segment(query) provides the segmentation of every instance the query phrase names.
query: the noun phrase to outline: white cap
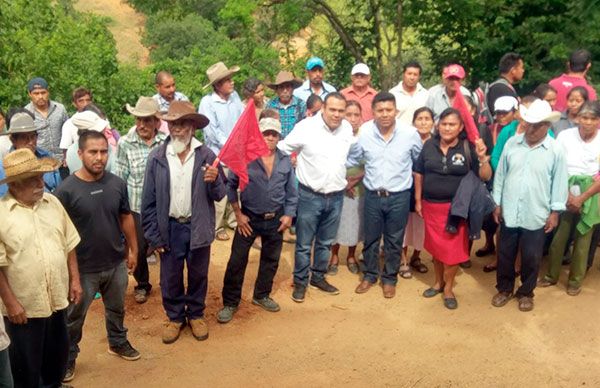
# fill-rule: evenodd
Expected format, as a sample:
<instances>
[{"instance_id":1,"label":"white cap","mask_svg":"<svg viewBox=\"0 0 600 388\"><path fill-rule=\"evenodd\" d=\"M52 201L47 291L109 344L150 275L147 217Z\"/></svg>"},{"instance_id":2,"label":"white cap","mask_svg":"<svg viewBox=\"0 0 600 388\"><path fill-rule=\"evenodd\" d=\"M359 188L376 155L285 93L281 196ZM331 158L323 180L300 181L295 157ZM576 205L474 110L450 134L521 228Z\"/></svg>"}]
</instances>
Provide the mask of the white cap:
<instances>
[{"instance_id":1,"label":"white cap","mask_svg":"<svg viewBox=\"0 0 600 388\"><path fill-rule=\"evenodd\" d=\"M494 111L510 112L516 110L518 106L518 102L516 98L512 96L502 96L498 98L497 98L494 103Z\"/></svg>"},{"instance_id":2,"label":"white cap","mask_svg":"<svg viewBox=\"0 0 600 388\"><path fill-rule=\"evenodd\" d=\"M101 132L109 126L109 122L99 117L95 112L91 111L84 111L82 112L78 112L73 115L71 119L73 124L80 130L91 130Z\"/></svg>"},{"instance_id":3,"label":"white cap","mask_svg":"<svg viewBox=\"0 0 600 388\"><path fill-rule=\"evenodd\" d=\"M267 118L269 117L265 118L262 118L259 123L259 126L261 133L269 130L277 132L279 134L281 134L281 125L280 121L273 118Z\"/></svg>"},{"instance_id":4,"label":"white cap","mask_svg":"<svg viewBox=\"0 0 600 388\"><path fill-rule=\"evenodd\" d=\"M520 114L522 119L526 122L532 124L536 124L542 122L550 122L552 123L557 121L560 119L561 113L557 111L553 111L550 105L546 100L537 99L530 104L528 108L523 105L520 106Z\"/></svg>"},{"instance_id":5,"label":"white cap","mask_svg":"<svg viewBox=\"0 0 600 388\"><path fill-rule=\"evenodd\" d=\"M362 63L357 63L359 64L354 65L351 71L351 75L360 74L370 75L370 70L368 66L366 64Z\"/></svg>"}]
</instances>

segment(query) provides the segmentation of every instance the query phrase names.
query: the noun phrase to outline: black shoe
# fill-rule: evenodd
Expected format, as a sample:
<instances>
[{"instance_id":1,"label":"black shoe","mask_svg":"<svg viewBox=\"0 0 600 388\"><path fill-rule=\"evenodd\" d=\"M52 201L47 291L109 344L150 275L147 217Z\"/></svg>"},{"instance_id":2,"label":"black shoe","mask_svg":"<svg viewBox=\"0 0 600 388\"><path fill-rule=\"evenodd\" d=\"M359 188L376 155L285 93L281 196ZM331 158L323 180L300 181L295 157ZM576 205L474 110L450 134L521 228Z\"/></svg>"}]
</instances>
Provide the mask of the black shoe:
<instances>
[{"instance_id":1,"label":"black shoe","mask_svg":"<svg viewBox=\"0 0 600 388\"><path fill-rule=\"evenodd\" d=\"M330 284L324 279L323 279L319 281L315 281L311 280L310 282L310 286L314 288L318 289L324 292L332 295L336 295L339 294L339 290L335 287Z\"/></svg>"},{"instance_id":2,"label":"black shoe","mask_svg":"<svg viewBox=\"0 0 600 388\"><path fill-rule=\"evenodd\" d=\"M131 346L128 340L124 344L117 346L110 346L108 350L109 354L115 355L129 361L133 361L138 360L141 356L139 352Z\"/></svg>"},{"instance_id":3,"label":"black shoe","mask_svg":"<svg viewBox=\"0 0 600 388\"><path fill-rule=\"evenodd\" d=\"M304 301L306 290L306 286L302 285L303 284L294 283L294 289L292 295L292 300L298 303L302 303Z\"/></svg>"},{"instance_id":4,"label":"black shoe","mask_svg":"<svg viewBox=\"0 0 600 388\"><path fill-rule=\"evenodd\" d=\"M62 380L63 383L72 381L74 379L75 375L75 361L71 361L73 362L68 363L67 368L65 375Z\"/></svg>"},{"instance_id":5,"label":"black shoe","mask_svg":"<svg viewBox=\"0 0 600 388\"><path fill-rule=\"evenodd\" d=\"M469 260L464 262L463 262L459 264L460 267L464 269L467 269L472 267L472 263L471 260Z\"/></svg>"}]
</instances>

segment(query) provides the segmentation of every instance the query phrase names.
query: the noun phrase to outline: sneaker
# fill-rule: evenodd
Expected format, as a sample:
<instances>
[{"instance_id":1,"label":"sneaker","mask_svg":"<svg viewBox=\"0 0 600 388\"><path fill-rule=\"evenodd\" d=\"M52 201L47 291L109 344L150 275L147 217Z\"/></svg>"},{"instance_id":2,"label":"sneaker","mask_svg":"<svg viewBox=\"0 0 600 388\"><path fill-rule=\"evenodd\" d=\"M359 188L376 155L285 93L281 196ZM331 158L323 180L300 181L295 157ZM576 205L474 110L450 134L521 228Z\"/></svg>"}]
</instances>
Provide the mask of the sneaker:
<instances>
[{"instance_id":1,"label":"sneaker","mask_svg":"<svg viewBox=\"0 0 600 388\"><path fill-rule=\"evenodd\" d=\"M198 318L196 319L190 319L188 320L193 336L199 341L206 340L208 337L208 326L203 318Z\"/></svg>"},{"instance_id":2,"label":"sneaker","mask_svg":"<svg viewBox=\"0 0 600 388\"><path fill-rule=\"evenodd\" d=\"M315 281L311 280L310 282L310 286L314 288L318 289L326 293L333 295L337 295L339 294L339 290L324 279L323 279L319 281Z\"/></svg>"},{"instance_id":3,"label":"sneaker","mask_svg":"<svg viewBox=\"0 0 600 388\"><path fill-rule=\"evenodd\" d=\"M573 286L569 285L567 288L567 289L566 293L571 296L576 296L581 292L582 288L580 287Z\"/></svg>"},{"instance_id":4,"label":"sneaker","mask_svg":"<svg viewBox=\"0 0 600 388\"><path fill-rule=\"evenodd\" d=\"M280 311L280 307L274 300L269 297L264 297L266 298L259 298L261 299L253 298L252 302L253 304L261 307L267 311L272 312L276 312Z\"/></svg>"},{"instance_id":5,"label":"sneaker","mask_svg":"<svg viewBox=\"0 0 600 388\"><path fill-rule=\"evenodd\" d=\"M148 296L149 292L145 289L135 289L134 292L134 301L135 299L136 303L141 304L145 303L148 299Z\"/></svg>"},{"instance_id":6,"label":"sneaker","mask_svg":"<svg viewBox=\"0 0 600 388\"><path fill-rule=\"evenodd\" d=\"M295 302L300 303L304 302L306 290L306 286L299 284L295 283L294 285L294 289L292 294L292 298Z\"/></svg>"},{"instance_id":7,"label":"sneaker","mask_svg":"<svg viewBox=\"0 0 600 388\"><path fill-rule=\"evenodd\" d=\"M224 306L217 314L217 321L220 323L227 323L231 321L235 312L237 311L238 307L236 306Z\"/></svg>"},{"instance_id":8,"label":"sneaker","mask_svg":"<svg viewBox=\"0 0 600 388\"><path fill-rule=\"evenodd\" d=\"M183 322L168 321L163 329L162 338L162 342L165 344L170 344L176 341L179 337L181 331L184 326Z\"/></svg>"},{"instance_id":9,"label":"sneaker","mask_svg":"<svg viewBox=\"0 0 600 388\"><path fill-rule=\"evenodd\" d=\"M118 356L126 360L130 361L134 361L140 359L141 355L137 350L132 347L128 340L124 344L117 346L110 346L108 352L110 354Z\"/></svg>"},{"instance_id":10,"label":"sneaker","mask_svg":"<svg viewBox=\"0 0 600 388\"><path fill-rule=\"evenodd\" d=\"M73 362L68 363L67 368L65 375L62 380L62 382L69 382L73 380L75 376L75 361L71 361Z\"/></svg>"}]
</instances>

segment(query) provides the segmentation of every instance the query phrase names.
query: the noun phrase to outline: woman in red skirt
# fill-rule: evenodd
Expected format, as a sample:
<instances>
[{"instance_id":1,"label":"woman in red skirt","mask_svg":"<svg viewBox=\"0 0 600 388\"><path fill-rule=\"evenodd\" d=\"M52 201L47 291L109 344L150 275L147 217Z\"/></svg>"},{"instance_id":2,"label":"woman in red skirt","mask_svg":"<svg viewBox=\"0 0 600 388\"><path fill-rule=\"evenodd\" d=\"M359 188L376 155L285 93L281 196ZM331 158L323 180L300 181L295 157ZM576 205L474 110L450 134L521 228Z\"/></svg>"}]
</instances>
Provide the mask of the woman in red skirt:
<instances>
[{"instance_id":1,"label":"woman in red skirt","mask_svg":"<svg viewBox=\"0 0 600 388\"><path fill-rule=\"evenodd\" d=\"M457 233L447 233L446 228L451 202L459 186L461 179L471 170L484 181L490 179L492 172L486 152L486 147L482 140L478 139L474 146L467 141L463 123L458 111L450 107L441 113L436 132L432 138L425 143L418 159L414 166L415 176L415 211L424 218L425 230L424 248L432 255L435 272L435 284L422 294L429 298L442 293L445 307L453 310L459 305L453 292L454 280L459 263L469 260L468 232L464 219L458 224Z\"/></svg>"}]
</instances>

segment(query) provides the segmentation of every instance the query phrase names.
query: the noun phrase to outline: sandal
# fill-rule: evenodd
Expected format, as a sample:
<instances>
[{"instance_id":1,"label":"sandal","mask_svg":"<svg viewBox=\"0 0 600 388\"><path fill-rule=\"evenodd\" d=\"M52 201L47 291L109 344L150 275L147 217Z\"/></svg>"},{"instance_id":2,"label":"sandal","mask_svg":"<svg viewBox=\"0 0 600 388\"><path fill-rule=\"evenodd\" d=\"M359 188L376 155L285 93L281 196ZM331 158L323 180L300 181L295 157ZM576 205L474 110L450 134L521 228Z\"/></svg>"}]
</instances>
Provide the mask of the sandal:
<instances>
[{"instance_id":1,"label":"sandal","mask_svg":"<svg viewBox=\"0 0 600 388\"><path fill-rule=\"evenodd\" d=\"M222 230L221 230L216 233L216 239L220 241L226 241L230 239L230 237L226 231Z\"/></svg>"},{"instance_id":2,"label":"sandal","mask_svg":"<svg viewBox=\"0 0 600 388\"><path fill-rule=\"evenodd\" d=\"M414 268L417 272L422 273L427 273L428 271L428 267L424 264L422 263L420 258L415 258L410 261L410 266Z\"/></svg>"},{"instance_id":3,"label":"sandal","mask_svg":"<svg viewBox=\"0 0 600 388\"><path fill-rule=\"evenodd\" d=\"M399 276L405 279L411 279L412 277L412 273L409 265L405 264L402 264L399 269Z\"/></svg>"}]
</instances>

